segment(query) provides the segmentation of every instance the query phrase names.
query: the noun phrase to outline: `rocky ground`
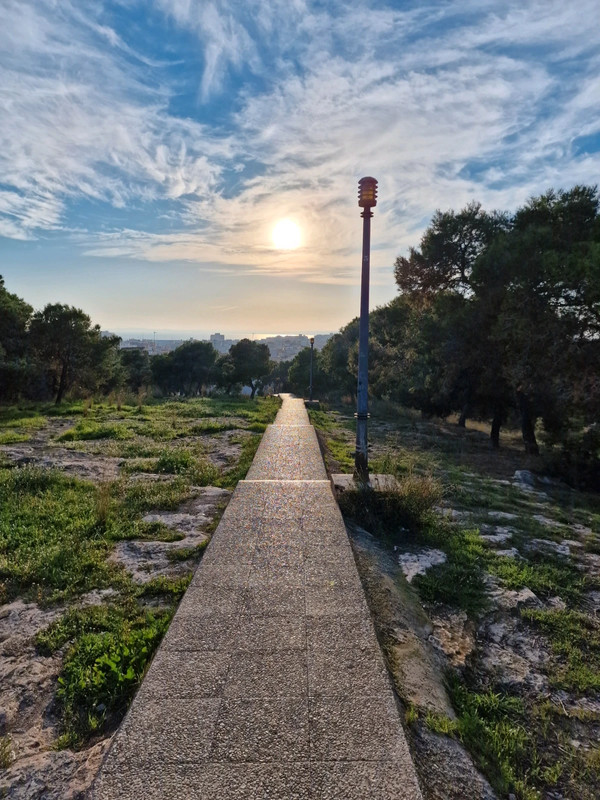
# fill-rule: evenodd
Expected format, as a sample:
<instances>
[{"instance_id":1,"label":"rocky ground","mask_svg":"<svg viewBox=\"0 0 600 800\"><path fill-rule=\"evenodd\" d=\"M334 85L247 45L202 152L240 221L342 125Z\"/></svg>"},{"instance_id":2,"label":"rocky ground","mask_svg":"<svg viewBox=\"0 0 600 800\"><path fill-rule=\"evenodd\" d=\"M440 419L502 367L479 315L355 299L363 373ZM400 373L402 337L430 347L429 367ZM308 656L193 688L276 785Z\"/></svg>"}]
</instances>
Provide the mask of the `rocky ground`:
<instances>
[{"instance_id":1,"label":"rocky ground","mask_svg":"<svg viewBox=\"0 0 600 800\"><path fill-rule=\"evenodd\" d=\"M542 474L539 461L523 455L515 436L499 454L490 452L485 434L475 429L462 431L448 424L423 422L414 418L396 423L388 421L372 424L372 461L383 469L401 464L402 473L435 476L443 486L443 499L435 509L437 534L422 543L399 525L384 542L348 522L357 560L401 698L405 701L414 750L427 800L506 797L531 800L593 800L600 790L600 683L598 679L600 588L600 504L596 497L580 493ZM465 736L446 690L452 671L472 695L518 703L524 741L522 760L523 781L494 774L495 787L512 782L517 788L494 791L475 766L473 756L489 775L495 771ZM465 555L445 544L443 531L465 531L465 547L472 548L474 569L481 578L480 608L461 607L461 595L443 582L464 580L455 569ZM337 441L333 451L340 453L340 442L352 447L352 434L341 426L321 435L324 442L333 434ZM435 597L456 596L456 601L426 600L433 593ZM430 579L423 596L423 576ZM460 534L447 535L456 543Z\"/></svg>"},{"instance_id":2,"label":"rocky ground","mask_svg":"<svg viewBox=\"0 0 600 800\"><path fill-rule=\"evenodd\" d=\"M74 604L43 607L17 599L0 607L0 797L16 800L82 800L96 774L111 737L98 737L82 750L56 749L60 733L60 718L56 702L56 692L65 649L50 656L41 655L35 645L36 635L62 616L68 607L115 602L117 592L110 588L91 592L78 598ZM231 494L228 490L212 486L192 487L192 497L174 512L158 511L142 516L143 522L160 523L174 533L173 541L126 540L115 543L110 559L123 565L136 583L142 584L161 576L169 578L189 575L196 563L193 558L171 559L168 554L179 549L183 554L205 544ZM75 419L49 418L45 424L32 431L29 440L0 446L0 459L15 466L32 466L57 469L66 474L102 485L118 479L130 482L170 480L170 476L130 470L130 459L119 453L123 445L110 440L63 442L58 438L74 427ZM202 450L216 467L223 470L235 464L240 455L243 438L243 420L228 418L229 429L202 437ZM136 436L135 443L143 447L152 445L152 441ZM180 448L187 440L180 438L177 443Z\"/></svg>"}]
</instances>

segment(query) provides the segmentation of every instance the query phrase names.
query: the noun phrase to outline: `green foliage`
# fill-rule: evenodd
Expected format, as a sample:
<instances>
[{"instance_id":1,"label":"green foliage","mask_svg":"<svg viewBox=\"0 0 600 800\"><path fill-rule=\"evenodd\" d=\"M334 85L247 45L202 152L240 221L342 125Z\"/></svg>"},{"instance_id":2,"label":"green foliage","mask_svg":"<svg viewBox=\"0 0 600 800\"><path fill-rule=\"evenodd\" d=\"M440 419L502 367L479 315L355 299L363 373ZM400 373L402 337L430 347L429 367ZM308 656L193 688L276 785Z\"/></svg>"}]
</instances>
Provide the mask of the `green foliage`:
<instances>
[{"instance_id":1,"label":"green foliage","mask_svg":"<svg viewBox=\"0 0 600 800\"><path fill-rule=\"evenodd\" d=\"M99 325L92 326L90 318L82 310L62 304L49 304L42 310L33 315L29 329L29 346L47 374L49 383L57 404L61 402L66 391L75 384L92 390L102 386L103 382L109 381L110 371L119 341L118 337L102 337Z\"/></svg>"},{"instance_id":2,"label":"green foliage","mask_svg":"<svg viewBox=\"0 0 600 800\"><path fill-rule=\"evenodd\" d=\"M225 472L216 484L224 488L234 489L239 481L244 479L251 465L261 440L261 436L252 434L243 439L241 454L236 464L232 468Z\"/></svg>"},{"instance_id":3,"label":"green foliage","mask_svg":"<svg viewBox=\"0 0 600 800\"><path fill-rule=\"evenodd\" d=\"M489 691L482 693L471 691L453 674L449 683L451 698L458 715L456 727L458 734L490 781L495 789L504 795L513 792L519 800L539 800L541 794L531 780L529 773L531 764L538 761L535 739L527 727L527 718L522 701L517 698Z\"/></svg>"},{"instance_id":4,"label":"green foliage","mask_svg":"<svg viewBox=\"0 0 600 800\"><path fill-rule=\"evenodd\" d=\"M441 498L441 488L438 482L430 476L420 477L412 475L398 481L398 489L391 491L376 491L352 489L344 491L339 498L340 507L343 513L371 532L396 541L414 538L416 533L432 522L431 509Z\"/></svg>"},{"instance_id":5,"label":"green foliage","mask_svg":"<svg viewBox=\"0 0 600 800\"><path fill-rule=\"evenodd\" d=\"M440 541L447 556L446 562L433 567L424 574L416 576L413 583L422 599L430 603L442 603L465 610L470 616L475 616L485 608L487 604L482 566L484 549L477 531L466 531L450 528L442 538L429 536L431 542Z\"/></svg>"},{"instance_id":6,"label":"green foliage","mask_svg":"<svg viewBox=\"0 0 600 800\"><path fill-rule=\"evenodd\" d=\"M8 735L0 736L0 769L7 769L11 764L13 760L12 741Z\"/></svg>"},{"instance_id":7,"label":"green foliage","mask_svg":"<svg viewBox=\"0 0 600 800\"><path fill-rule=\"evenodd\" d=\"M155 614L147 612L134 619L126 619L118 614L113 618L107 618L109 629L80 632L73 644L66 653L58 683L57 698L62 711L63 745L76 745L82 743L93 734L101 732L113 715L122 715L141 681L148 663L166 630L171 617L170 613Z\"/></svg>"},{"instance_id":8,"label":"green foliage","mask_svg":"<svg viewBox=\"0 0 600 800\"><path fill-rule=\"evenodd\" d=\"M224 382L230 385L237 383L250 387L252 400L264 377L268 375L271 369L270 352L267 344L260 344L247 339L242 339L236 344L232 345L229 351L231 370Z\"/></svg>"},{"instance_id":9,"label":"green foliage","mask_svg":"<svg viewBox=\"0 0 600 800\"><path fill-rule=\"evenodd\" d=\"M31 439L30 434L20 433L13 431L6 431L4 432L0 432L0 445L7 445L25 442Z\"/></svg>"},{"instance_id":10,"label":"green foliage","mask_svg":"<svg viewBox=\"0 0 600 800\"><path fill-rule=\"evenodd\" d=\"M488 555L487 569L500 578L505 586L510 589L520 589L526 586L543 599L557 594L570 604L578 603L586 586L586 582L580 571L574 566L548 554L531 553L531 561L509 559L499 556Z\"/></svg>"},{"instance_id":11,"label":"green foliage","mask_svg":"<svg viewBox=\"0 0 600 800\"><path fill-rule=\"evenodd\" d=\"M124 440L132 437L132 433L126 425L117 423L113 424L102 424L89 420L85 419L77 423L75 427L67 431L59 437L59 441L75 441L82 440L111 439Z\"/></svg>"},{"instance_id":12,"label":"green foliage","mask_svg":"<svg viewBox=\"0 0 600 800\"><path fill-rule=\"evenodd\" d=\"M521 614L522 618L533 624L547 636L558 662L550 668L551 683L556 687L580 693L600 691L600 622L596 619L576 611L522 609Z\"/></svg>"},{"instance_id":13,"label":"green foliage","mask_svg":"<svg viewBox=\"0 0 600 800\"><path fill-rule=\"evenodd\" d=\"M0 470L0 598L3 602L19 595L46 601L52 601L76 595L93 588L104 587L118 580L119 570L106 562L107 543L98 533L97 524L96 491L93 485L67 477L55 471L25 467L20 469Z\"/></svg>"}]
</instances>

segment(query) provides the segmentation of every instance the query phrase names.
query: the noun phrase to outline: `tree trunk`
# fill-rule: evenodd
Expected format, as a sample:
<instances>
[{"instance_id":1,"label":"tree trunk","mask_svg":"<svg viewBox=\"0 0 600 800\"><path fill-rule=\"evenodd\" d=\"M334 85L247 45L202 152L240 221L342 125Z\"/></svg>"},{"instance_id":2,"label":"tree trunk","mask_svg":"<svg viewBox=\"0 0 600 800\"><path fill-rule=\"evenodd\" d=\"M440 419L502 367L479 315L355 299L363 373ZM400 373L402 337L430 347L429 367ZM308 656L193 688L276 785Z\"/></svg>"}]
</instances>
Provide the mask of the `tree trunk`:
<instances>
[{"instance_id":1,"label":"tree trunk","mask_svg":"<svg viewBox=\"0 0 600 800\"><path fill-rule=\"evenodd\" d=\"M257 382L250 382L251 394L251 399L254 399L255 394L258 386Z\"/></svg>"},{"instance_id":2,"label":"tree trunk","mask_svg":"<svg viewBox=\"0 0 600 800\"><path fill-rule=\"evenodd\" d=\"M491 444L493 449L499 449L500 445L500 431L502 423L502 415L501 411L495 411L492 421L490 434Z\"/></svg>"},{"instance_id":3,"label":"tree trunk","mask_svg":"<svg viewBox=\"0 0 600 800\"><path fill-rule=\"evenodd\" d=\"M64 362L61 371L57 395L55 402L55 405L59 405L61 403L64 393L66 389L67 381L67 376L68 366L66 362Z\"/></svg>"},{"instance_id":4,"label":"tree trunk","mask_svg":"<svg viewBox=\"0 0 600 800\"><path fill-rule=\"evenodd\" d=\"M521 421L522 435L526 453L534 455L539 455L539 449L535 434L535 417L532 416L530 401L523 392L518 390L517 395L518 402L521 415Z\"/></svg>"},{"instance_id":5,"label":"tree trunk","mask_svg":"<svg viewBox=\"0 0 600 800\"><path fill-rule=\"evenodd\" d=\"M466 421L468 413L468 404L464 404L462 408L460 416L458 422L458 426L464 428L466 427Z\"/></svg>"}]
</instances>

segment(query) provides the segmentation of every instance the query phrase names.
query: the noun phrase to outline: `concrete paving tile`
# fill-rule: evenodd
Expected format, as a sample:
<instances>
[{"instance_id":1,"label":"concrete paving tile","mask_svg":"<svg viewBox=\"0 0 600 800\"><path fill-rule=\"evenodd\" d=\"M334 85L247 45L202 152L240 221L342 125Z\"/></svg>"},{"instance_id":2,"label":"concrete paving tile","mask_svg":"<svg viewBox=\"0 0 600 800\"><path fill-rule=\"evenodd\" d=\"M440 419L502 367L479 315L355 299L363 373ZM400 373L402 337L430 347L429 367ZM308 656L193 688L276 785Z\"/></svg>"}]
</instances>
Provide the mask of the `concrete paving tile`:
<instances>
[{"instance_id":1,"label":"concrete paving tile","mask_svg":"<svg viewBox=\"0 0 600 800\"><path fill-rule=\"evenodd\" d=\"M149 764L143 769L132 769L125 772L104 769L94 787L94 800L198 800L261 800L266 797L281 800L307 800L310 796L311 769L309 763L284 763L278 764L256 763L244 763L238 764L205 762L201 764Z\"/></svg>"},{"instance_id":2,"label":"concrete paving tile","mask_svg":"<svg viewBox=\"0 0 600 800\"><path fill-rule=\"evenodd\" d=\"M410 765L394 762L328 762L324 764L312 763L311 768L311 780L314 796L324 800L421 800L421 793L414 774L414 768Z\"/></svg>"},{"instance_id":3,"label":"concrete paving tile","mask_svg":"<svg viewBox=\"0 0 600 800\"><path fill-rule=\"evenodd\" d=\"M180 603L179 610L180 614L209 615L215 613L235 613L241 608L244 590L243 586L233 586L213 585L202 583L202 584L189 587Z\"/></svg>"},{"instance_id":4,"label":"concrete paving tile","mask_svg":"<svg viewBox=\"0 0 600 800\"><path fill-rule=\"evenodd\" d=\"M125 769L130 765L142 765L158 761L162 763L185 763L207 758L213 741L222 700L189 698L181 699L169 698L167 714L164 705L153 702L134 702L112 745L110 754L111 762Z\"/></svg>"},{"instance_id":5,"label":"concrete paving tile","mask_svg":"<svg viewBox=\"0 0 600 800\"><path fill-rule=\"evenodd\" d=\"M252 564L252 574L258 570L263 570L281 568L287 567L291 570L300 571L303 573L305 556L303 547L295 543L290 543L277 546L265 545L258 545L255 551Z\"/></svg>"},{"instance_id":6,"label":"concrete paving tile","mask_svg":"<svg viewBox=\"0 0 600 800\"><path fill-rule=\"evenodd\" d=\"M157 653L138 693L137 703L150 702L156 703L175 698L205 698L221 696L232 658L232 653L214 650L194 651L174 651L161 648Z\"/></svg>"},{"instance_id":7,"label":"concrete paving tile","mask_svg":"<svg viewBox=\"0 0 600 800\"><path fill-rule=\"evenodd\" d=\"M279 584L273 584L269 586L246 588L243 597L243 614L268 615L275 607L283 615L305 615L305 598L303 589Z\"/></svg>"},{"instance_id":8,"label":"concrete paving tile","mask_svg":"<svg viewBox=\"0 0 600 800\"><path fill-rule=\"evenodd\" d=\"M306 612L309 616L330 615L351 612L360 613L367 611L366 601L362 589L334 584L321 585L306 585Z\"/></svg>"},{"instance_id":9,"label":"concrete paving tile","mask_svg":"<svg viewBox=\"0 0 600 800\"><path fill-rule=\"evenodd\" d=\"M254 562L248 581L248 588L279 584L302 589L304 585L304 562L302 552L297 550L298 556L287 551L276 556L270 555L265 562Z\"/></svg>"},{"instance_id":10,"label":"concrete paving tile","mask_svg":"<svg viewBox=\"0 0 600 800\"><path fill-rule=\"evenodd\" d=\"M374 640L371 645L364 647L356 646L332 649L331 645L325 648L311 648L308 654L308 682L310 695L357 694L375 695L388 692L391 688L387 671L377 644Z\"/></svg>"},{"instance_id":11,"label":"concrete paving tile","mask_svg":"<svg viewBox=\"0 0 600 800\"><path fill-rule=\"evenodd\" d=\"M304 617L296 615L288 616L240 616L239 632L236 638L235 647L237 651L268 651L277 652L281 650L306 650L306 626ZM272 614L276 613L278 609L271 609Z\"/></svg>"},{"instance_id":12,"label":"concrete paving tile","mask_svg":"<svg viewBox=\"0 0 600 800\"><path fill-rule=\"evenodd\" d=\"M171 623L160 648L175 651L233 650L239 629L239 615L233 614L216 613L206 616L193 615L193 613L183 614L180 609Z\"/></svg>"},{"instance_id":13,"label":"concrete paving tile","mask_svg":"<svg viewBox=\"0 0 600 800\"><path fill-rule=\"evenodd\" d=\"M309 752L308 719L308 707L306 698L286 698L253 700L247 699L224 699L222 703L215 731L215 736L210 755L211 761L228 761L237 762L256 761L269 762L292 761L307 761Z\"/></svg>"},{"instance_id":14,"label":"concrete paving tile","mask_svg":"<svg viewBox=\"0 0 600 800\"><path fill-rule=\"evenodd\" d=\"M251 563L256 549L256 540L246 540L228 541L225 539L217 539L212 541L202 559L202 565L219 565L227 563Z\"/></svg>"},{"instance_id":15,"label":"concrete paving tile","mask_svg":"<svg viewBox=\"0 0 600 800\"><path fill-rule=\"evenodd\" d=\"M249 579L251 569L251 565L242 561L241 563L216 563L212 565L205 565L203 569L203 562L196 571L192 580L189 588L198 589L205 586L228 587L244 587Z\"/></svg>"},{"instance_id":16,"label":"concrete paving tile","mask_svg":"<svg viewBox=\"0 0 600 800\"><path fill-rule=\"evenodd\" d=\"M307 585L318 584L333 582L342 585L352 586L360 590L362 586L354 562L346 558L331 558L329 552L322 554L318 551L306 555L304 567Z\"/></svg>"},{"instance_id":17,"label":"concrete paving tile","mask_svg":"<svg viewBox=\"0 0 600 800\"><path fill-rule=\"evenodd\" d=\"M375 645L376 639L370 616L366 613L347 613L341 612L341 614L309 616L306 620L308 650L329 648L333 651L356 647L367 648Z\"/></svg>"},{"instance_id":18,"label":"concrete paving tile","mask_svg":"<svg viewBox=\"0 0 600 800\"><path fill-rule=\"evenodd\" d=\"M310 697L310 745L311 761L345 760L350 761L369 761L392 760L401 756L408 750L400 724L399 717L391 689L385 695L367 696L354 694L341 697Z\"/></svg>"},{"instance_id":19,"label":"concrete paving tile","mask_svg":"<svg viewBox=\"0 0 600 800\"><path fill-rule=\"evenodd\" d=\"M239 652L232 657L231 664L223 690L225 697L258 698L269 698L289 696L301 697L307 694L307 674L306 653L302 650L280 650L273 652Z\"/></svg>"}]
</instances>

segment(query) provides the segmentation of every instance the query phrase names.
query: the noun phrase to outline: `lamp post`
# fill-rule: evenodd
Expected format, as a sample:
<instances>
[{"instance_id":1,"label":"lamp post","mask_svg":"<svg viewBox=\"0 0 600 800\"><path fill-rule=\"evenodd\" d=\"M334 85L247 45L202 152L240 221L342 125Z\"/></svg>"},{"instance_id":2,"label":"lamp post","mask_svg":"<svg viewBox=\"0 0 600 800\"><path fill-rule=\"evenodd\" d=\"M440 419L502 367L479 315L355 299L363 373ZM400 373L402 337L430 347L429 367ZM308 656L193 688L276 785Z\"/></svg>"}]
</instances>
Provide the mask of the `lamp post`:
<instances>
[{"instance_id":1,"label":"lamp post","mask_svg":"<svg viewBox=\"0 0 600 800\"><path fill-rule=\"evenodd\" d=\"M311 346L310 355L310 369L309 392L309 402L312 402L313 398L313 357L314 341L314 337L310 337L310 348Z\"/></svg>"},{"instance_id":2,"label":"lamp post","mask_svg":"<svg viewBox=\"0 0 600 800\"><path fill-rule=\"evenodd\" d=\"M367 432L368 410L368 344L369 322L369 287L370 265L370 222L373 215L371 209L377 205L377 180L371 177L365 177L359 180L359 195L358 204L363 210L361 214L363 221L363 236L362 259L358 365L356 446L355 457L355 476L362 483L366 485L369 479L368 462L368 441Z\"/></svg>"}]
</instances>

